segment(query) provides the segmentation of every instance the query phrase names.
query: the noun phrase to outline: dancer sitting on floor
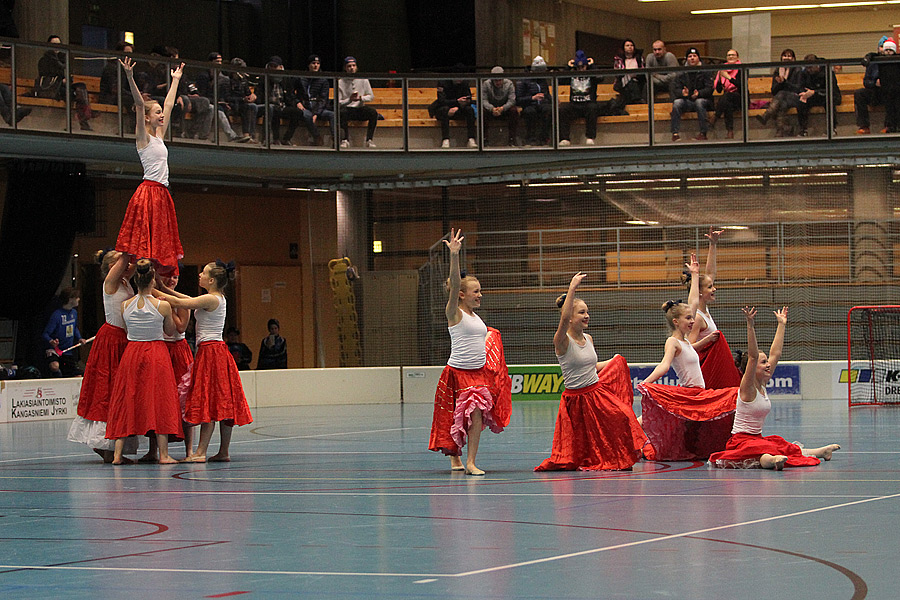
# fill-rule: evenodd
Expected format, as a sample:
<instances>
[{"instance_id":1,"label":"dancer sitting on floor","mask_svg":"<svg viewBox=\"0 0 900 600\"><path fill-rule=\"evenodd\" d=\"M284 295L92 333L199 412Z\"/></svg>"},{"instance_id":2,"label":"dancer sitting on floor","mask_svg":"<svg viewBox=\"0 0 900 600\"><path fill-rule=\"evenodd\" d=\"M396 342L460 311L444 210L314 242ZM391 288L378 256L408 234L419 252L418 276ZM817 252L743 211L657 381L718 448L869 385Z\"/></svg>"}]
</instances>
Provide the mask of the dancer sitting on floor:
<instances>
[{"instance_id":1,"label":"dancer sitting on floor","mask_svg":"<svg viewBox=\"0 0 900 600\"><path fill-rule=\"evenodd\" d=\"M184 421L190 424L200 424L198 448L184 460L188 462L230 462L229 448L234 425L246 425L253 421L243 390L241 380L234 361L223 338L226 315L226 300L223 293L234 267L217 262L206 265L199 275L199 286L208 292L193 298L165 287L160 290L160 296L177 308L193 309L196 322L196 340L198 349L188 377L183 378L179 385L180 394L183 398ZM207 458L207 451L217 421L219 425L220 445L217 454Z\"/></svg>"},{"instance_id":2,"label":"dancer sitting on floor","mask_svg":"<svg viewBox=\"0 0 900 600\"><path fill-rule=\"evenodd\" d=\"M707 257L705 272L699 276L699 301L694 324L687 338L699 355L701 369L706 389L718 389L736 387L740 384L741 377L735 366L731 350L724 336L717 327L709 311L709 305L716 302L717 246L718 239L722 232L710 226L709 233L705 235L709 240L709 249ZM690 277L686 277L684 283L690 285Z\"/></svg>"},{"instance_id":3,"label":"dancer sitting on floor","mask_svg":"<svg viewBox=\"0 0 900 600\"><path fill-rule=\"evenodd\" d=\"M479 281L472 275L461 275L459 254L464 238L459 230L451 230L450 239L444 241L450 251L450 274L447 285L449 297L445 312L451 339L451 355L439 381L436 393L429 449L450 455L452 471L464 471L470 475L485 475L475 464L481 433L487 426L495 433L500 433L508 425L511 411L511 383L505 361L500 333L495 329L487 327L474 311L480 307L482 294ZM462 448L468 442L466 466L461 463Z\"/></svg>"},{"instance_id":4,"label":"dancer sitting on floor","mask_svg":"<svg viewBox=\"0 0 900 600\"><path fill-rule=\"evenodd\" d=\"M69 429L67 440L88 445L107 463L113 462L114 441L106 439L106 428L110 399L118 367L128 342L122 310L123 303L135 294L128 280L134 272L134 265L129 263L128 255L113 251L98 251L97 256L104 279L102 290L105 321L97 333L89 354L79 398L76 417ZM131 446L126 453L135 453L137 439L131 438Z\"/></svg>"},{"instance_id":5,"label":"dancer sitting on floor","mask_svg":"<svg viewBox=\"0 0 900 600\"><path fill-rule=\"evenodd\" d=\"M748 338L748 352L743 357L743 373L732 434L724 450L710 455L709 464L721 468L759 468L781 470L785 467L815 466L821 463L819 459L830 460L834 451L841 447L836 443L813 449L806 449L797 443L790 443L776 435L762 436L761 432L766 418L771 409L771 403L766 392L766 387L781 356L787 320L788 307L784 306L780 311L774 311L778 324L768 357L758 349L754 323L756 308L743 308L747 320Z\"/></svg>"},{"instance_id":6,"label":"dancer sitting on floor","mask_svg":"<svg viewBox=\"0 0 900 600\"><path fill-rule=\"evenodd\" d=\"M123 456L127 436L156 434L161 464L169 464L178 462L168 455L168 435L178 437L181 432L181 421L174 372L163 338L164 333L172 334L175 328L170 305L152 296L156 274L149 259L140 259L137 264L134 280L139 294L121 304L129 342L123 354L116 376L110 403L106 437L115 440L113 465L128 464L134 462Z\"/></svg>"},{"instance_id":7,"label":"dancer sitting on floor","mask_svg":"<svg viewBox=\"0 0 900 600\"><path fill-rule=\"evenodd\" d=\"M554 433L551 456L536 467L534 471L565 470L630 470L640 457L640 451L645 437L632 408L634 397L629 368L623 357L619 355L599 363L592 338L585 330L589 323L588 307L582 299L575 297L575 291L586 275L578 272L572 279L567 292L557 299L557 305L561 310L560 322L553 339L556 356L561 368L565 386L560 402Z\"/></svg>"},{"instance_id":8,"label":"dancer sitting on floor","mask_svg":"<svg viewBox=\"0 0 900 600\"><path fill-rule=\"evenodd\" d=\"M737 387L718 390L706 390L697 352L686 339L694 325L699 296L699 264L693 252L688 267L692 278L688 304L679 301L667 301L662 307L671 334L666 342L663 360L638 387L642 394L642 425L652 447L645 446L644 454L647 459L668 460L684 460L707 459L711 453L723 449L730 434L736 402ZM679 381L678 387L652 383L668 372L670 367L674 368Z\"/></svg>"},{"instance_id":9,"label":"dancer sitting on floor","mask_svg":"<svg viewBox=\"0 0 900 600\"><path fill-rule=\"evenodd\" d=\"M129 201L116 242L116 250L138 257L151 258L160 274L167 275L178 272L178 260L184 256L179 236L174 204L168 189L168 153L164 141L182 72L183 64L171 71L171 85L162 107L154 100L145 101L134 80L133 72L134 64L127 56L121 63L125 71L132 93L135 111L145 118L136 120L136 145L144 173L144 179Z\"/></svg>"}]
</instances>

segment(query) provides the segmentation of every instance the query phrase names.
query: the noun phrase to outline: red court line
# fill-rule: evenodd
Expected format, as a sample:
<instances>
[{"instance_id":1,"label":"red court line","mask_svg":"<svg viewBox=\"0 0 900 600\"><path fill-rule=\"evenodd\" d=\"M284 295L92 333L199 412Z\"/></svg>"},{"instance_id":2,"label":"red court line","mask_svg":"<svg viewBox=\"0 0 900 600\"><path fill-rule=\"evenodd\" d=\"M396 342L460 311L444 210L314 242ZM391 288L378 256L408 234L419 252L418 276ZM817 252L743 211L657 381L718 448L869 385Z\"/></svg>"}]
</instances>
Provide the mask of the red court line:
<instances>
[{"instance_id":1,"label":"red court line","mask_svg":"<svg viewBox=\"0 0 900 600\"><path fill-rule=\"evenodd\" d=\"M221 598L239 595L247 594L252 592L246 591L236 591L230 592L225 593L206 596L204 598Z\"/></svg>"}]
</instances>

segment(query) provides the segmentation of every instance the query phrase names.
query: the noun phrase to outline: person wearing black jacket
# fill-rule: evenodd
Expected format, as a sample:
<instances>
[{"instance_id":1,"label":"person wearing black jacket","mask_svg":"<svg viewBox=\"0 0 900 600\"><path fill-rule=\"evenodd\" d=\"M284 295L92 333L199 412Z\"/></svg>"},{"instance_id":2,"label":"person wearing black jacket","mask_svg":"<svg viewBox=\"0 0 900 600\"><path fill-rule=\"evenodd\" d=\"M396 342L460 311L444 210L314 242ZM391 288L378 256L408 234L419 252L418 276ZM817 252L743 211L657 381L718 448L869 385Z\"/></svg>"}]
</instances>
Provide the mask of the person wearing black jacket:
<instances>
[{"instance_id":1,"label":"person wearing black jacket","mask_svg":"<svg viewBox=\"0 0 900 600\"><path fill-rule=\"evenodd\" d=\"M763 115L757 115L757 119L764 125L774 116L776 124L776 137L784 137L792 135L792 129L787 120L787 112L792 108L796 108L800 103L799 95L803 88L801 88L801 80L803 69L799 67L782 66L776 69L773 74L771 92L773 96ZM795 54L792 49L785 49L781 54L781 62L792 62L796 60Z\"/></svg>"},{"instance_id":2,"label":"person wearing black jacket","mask_svg":"<svg viewBox=\"0 0 900 600\"><path fill-rule=\"evenodd\" d=\"M268 85L267 89L269 117L271 136L271 144L275 145L280 144L289 145L296 129L303 115L302 110L297 106L293 96L293 79L282 76L273 75L268 76ZM270 61L266 66L266 70L277 71L284 71L284 65L276 61ZM280 132L281 119L286 119L288 123L288 128L282 139Z\"/></svg>"},{"instance_id":3,"label":"person wearing black jacket","mask_svg":"<svg viewBox=\"0 0 900 600\"><path fill-rule=\"evenodd\" d=\"M681 72L673 79L670 88L673 99L673 105L671 113L671 125L672 141L680 140L680 133L681 115L685 112L696 111L700 131L694 139L699 140L706 140L708 128L708 112L712 105L713 82L709 72L698 70ZM692 47L686 53L686 66L697 67L702 65L698 50Z\"/></svg>"},{"instance_id":4,"label":"person wearing black jacket","mask_svg":"<svg viewBox=\"0 0 900 600\"><path fill-rule=\"evenodd\" d=\"M833 119L832 124L836 129L837 119L837 107L841 102L841 95L835 74L832 70L819 65L811 65L804 68L801 75L800 84L802 90L798 95L799 102L797 106L798 121L800 127L799 136L808 136L808 126L810 109L815 106L827 107L827 81L826 76L827 72L831 72L832 98L831 107ZM814 54L809 54L804 57L804 61L812 61L820 59Z\"/></svg>"},{"instance_id":5,"label":"person wearing black jacket","mask_svg":"<svg viewBox=\"0 0 900 600\"><path fill-rule=\"evenodd\" d=\"M439 82L437 89L437 98L429 108L429 114L440 122L442 138L441 148L450 148L450 119L466 121L468 144L469 148L477 148L475 114L470 82L458 79L449 79ZM464 66L458 65L453 70L462 70Z\"/></svg>"},{"instance_id":6,"label":"person wearing black jacket","mask_svg":"<svg viewBox=\"0 0 900 600\"><path fill-rule=\"evenodd\" d=\"M64 51L47 50L38 63L38 77L35 96L59 100L64 100L66 92L66 55ZM71 94L80 128L89 131L93 130L89 122L93 117L87 89L85 83L71 83ZM61 38L57 35L49 35L47 42L53 44L61 44Z\"/></svg>"},{"instance_id":7,"label":"person wearing black jacket","mask_svg":"<svg viewBox=\"0 0 900 600\"><path fill-rule=\"evenodd\" d=\"M583 51L578 50L570 65L576 69L576 73L569 79L569 102L560 104L559 111L559 122L560 146L570 146L571 121L579 117L585 117L585 144L593 146L596 137L598 109L597 94L597 87L602 78L586 74L587 68L593 61L587 57Z\"/></svg>"},{"instance_id":8,"label":"person wearing black jacket","mask_svg":"<svg viewBox=\"0 0 900 600\"><path fill-rule=\"evenodd\" d=\"M522 108L522 115L526 123L526 145L549 145L552 125L553 103L553 96L548 79L531 78L533 79L519 79L516 84L516 101L518 106ZM533 73L545 72L548 68L542 56L536 56L533 60L531 67Z\"/></svg>"},{"instance_id":9,"label":"person wearing black jacket","mask_svg":"<svg viewBox=\"0 0 900 600\"><path fill-rule=\"evenodd\" d=\"M216 117L221 128L225 134L227 141L232 142L245 143L251 140L250 135L238 136L230 125L229 115L233 111L226 98L230 91L230 78L221 71L214 69L200 71L195 82L199 94L209 99L211 103L217 98ZM223 61L221 53L213 52L208 55L208 61L221 67Z\"/></svg>"},{"instance_id":10,"label":"person wearing black jacket","mask_svg":"<svg viewBox=\"0 0 900 600\"><path fill-rule=\"evenodd\" d=\"M302 111L303 119L315 145L322 145L322 137L317 127L321 122L326 121L331 125L332 139L336 138L335 119L332 101L330 99L331 79L323 77L305 76L294 80L294 99L298 108ZM314 54L308 57L308 70L312 73L318 73L321 68L321 62L318 55Z\"/></svg>"},{"instance_id":11,"label":"person wearing black jacket","mask_svg":"<svg viewBox=\"0 0 900 600\"><path fill-rule=\"evenodd\" d=\"M884 55L896 55L897 45L893 39L884 36L879 42L878 51L869 53L864 57L862 62L866 69L863 80L863 87L854 91L854 105L857 127L857 134L870 134L870 127L869 106L877 106L884 105L886 100L885 91L880 72L881 63L871 59ZM883 133L887 133L897 129L898 123L892 120L892 115L886 109Z\"/></svg>"}]
</instances>

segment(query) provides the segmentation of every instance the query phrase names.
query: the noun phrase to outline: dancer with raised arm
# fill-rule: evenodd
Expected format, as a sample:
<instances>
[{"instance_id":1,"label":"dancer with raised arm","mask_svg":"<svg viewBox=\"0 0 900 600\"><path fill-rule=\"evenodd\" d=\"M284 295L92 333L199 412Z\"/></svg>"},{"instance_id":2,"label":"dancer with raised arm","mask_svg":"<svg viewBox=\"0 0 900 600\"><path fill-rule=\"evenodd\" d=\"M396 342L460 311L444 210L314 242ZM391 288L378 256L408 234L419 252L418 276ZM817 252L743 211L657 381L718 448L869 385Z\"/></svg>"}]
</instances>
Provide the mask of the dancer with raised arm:
<instances>
[{"instance_id":1,"label":"dancer with raised arm","mask_svg":"<svg viewBox=\"0 0 900 600\"><path fill-rule=\"evenodd\" d=\"M762 429L766 418L771 409L771 403L766 392L766 387L782 354L787 319L788 307L784 306L780 311L774 311L778 324L768 356L758 350L754 321L756 314L755 307L743 307L747 322L748 352L744 356L743 373L732 433L724 450L711 455L709 461L711 465L721 468L759 468L781 470L786 467L816 466L820 463L819 459L830 460L834 451L841 447L836 443L813 449L806 449L797 443L789 443L779 435L762 436Z\"/></svg>"},{"instance_id":2,"label":"dancer with raised arm","mask_svg":"<svg viewBox=\"0 0 900 600\"><path fill-rule=\"evenodd\" d=\"M135 134L137 150L143 167L144 179L130 199L116 242L116 250L129 254L133 257L148 258L154 262L155 268L162 276L178 272L178 261L184 255L179 236L174 204L168 189L169 178L168 153L164 141L183 68L183 63L171 71L172 82L162 107L154 100L145 101L134 80L134 62L127 56L121 63L125 71L133 97L135 110L139 116L143 113L144 119L137 119Z\"/></svg>"},{"instance_id":3,"label":"dancer with raised arm","mask_svg":"<svg viewBox=\"0 0 900 600\"><path fill-rule=\"evenodd\" d=\"M101 264L101 273L104 277L102 292L105 321L97 333L89 354L79 398L76 417L69 429L67 440L88 445L107 463L112 462L114 455L114 442L105 438L110 400L118 367L128 342L122 310L122 303L135 295L129 280L134 271L134 265L129 263L129 256L117 251L99 251L96 256ZM136 442L130 449L132 454L136 449Z\"/></svg>"},{"instance_id":4,"label":"dancer with raised arm","mask_svg":"<svg viewBox=\"0 0 900 600\"><path fill-rule=\"evenodd\" d=\"M451 355L439 381L436 393L429 449L450 456L451 470L478 476L485 474L475 463L482 430L488 426L494 433L500 433L508 425L511 411L511 384L505 361L500 333L495 329L487 327L474 311L480 307L482 295L479 281L473 276L461 274L459 255L464 238L459 230L451 230L450 239L444 241L450 251L450 274L446 286L449 296L445 311L451 340ZM462 447L468 443L467 459L464 467L461 459Z\"/></svg>"},{"instance_id":5,"label":"dancer with raised arm","mask_svg":"<svg viewBox=\"0 0 900 600\"><path fill-rule=\"evenodd\" d=\"M741 376L735 367L731 350L725 337L717 327L710 313L709 305L716 302L717 244L719 237L723 232L711 226L706 236L709 240L709 249L707 257L705 272L699 275L699 295L695 323L688 335L688 339L698 353L706 389L718 389L736 387L740 384ZM689 284L689 278L684 282Z\"/></svg>"},{"instance_id":6,"label":"dancer with raised arm","mask_svg":"<svg viewBox=\"0 0 900 600\"><path fill-rule=\"evenodd\" d=\"M168 435L178 437L181 432L181 420L173 368L163 340L164 333L172 334L175 328L170 305L152 296L156 274L149 259L142 259L137 262L135 281L138 291L136 296L123 302L121 307L129 341L117 371L109 408L106 437L115 440L113 465L129 464L133 462L123 456L127 436L154 434L157 438L161 464L177 463L167 454Z\"/></svg>"},{"instance_id":7,"label":"dancer with raised arm","mask_svg":"<svg viewBox=\"0 0 900 600\"><path fill-rule=\"evenodd\" d=\"M627 363L621 355L599 363L591 336L585 332L590 320L587 304L581 299L575 297L575 291L586 275L579 272L572 278L567 292L557 299L557 305L561 310L560 322L553 339L556 356L561 368L565 386L560 402L554 433L551 456L536 467L534 471L565 470L630 470L640 457L645 437L631 406L634 400L632 383Z\"/></svg>"},{"instance_id":8,"label":"dancer with raised arm","mask_svg":"<svg viewBox=\"0 0 900 600\"><path fill-rule=\"evenodd\" d=\"M644 447L645 458L661 460L685 460L706 459L713 452L723 449L730 433L735 407L737 388L706 390L698 355L687 338L695 323L695 316L699 302L699 264L693 252L688 266L691 277L691 285L688 304L679 301L667 301L662 307L670 333L666 342L662 361L638 387L642 394L642 425L652 447ZM678 387L653 383L668 372L670 367L674 368L679 383Z\"/></svg>"},{"instance_id":9,"label":"dancer with raised arm","mask_svg":"<svg viewBox=\"0 0 900 600\"><path fill-rule=\"evenodd\" d=\"M199 276L199 286L208 292L193 298L165 287L160 290L160 295L176 307L194 310L198 350L190 371L190 378L183 378L179 387L183 401L184 421L190 424L201 424L197 449L186 457L186 462L230 462L230 443L234 426L246 425L253 421L243 390L241 380L234 361L223 338L226 315L226 300L223 294L235 265L218 262L206 264ZM220 445L217 453L207 459L207 451L217 421L219 423Z\"/></svg>"}]
</instances>

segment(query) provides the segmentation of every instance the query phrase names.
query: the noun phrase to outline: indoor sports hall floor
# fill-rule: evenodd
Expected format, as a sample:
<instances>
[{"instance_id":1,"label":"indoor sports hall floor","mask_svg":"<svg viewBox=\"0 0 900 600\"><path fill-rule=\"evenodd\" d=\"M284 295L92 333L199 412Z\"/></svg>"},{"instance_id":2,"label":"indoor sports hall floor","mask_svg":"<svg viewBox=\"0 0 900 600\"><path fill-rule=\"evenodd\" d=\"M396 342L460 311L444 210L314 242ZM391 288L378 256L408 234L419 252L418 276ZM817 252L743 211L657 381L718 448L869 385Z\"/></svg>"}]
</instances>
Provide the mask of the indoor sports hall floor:
<instances>
[{"instance_id":1,"label":"indoor sports hall floor","mask_svg":"<svg viewBox=\"0 0 900 600\"><path fill-rule=\"evenodd\" d=\"M845 400L827 401L774 401L766 431L811 444L837 442L844 446L830 463L782 472L710 470L701 463L638 463L632 472L531 472L549 452L556 409L555 403L515 403L511 426L502 435L484 434L479 463L489 473L482 479L449 472L449 461L426 450L432 407L424 404L260 409L254 424L235 431L231 464L110 467L84 448L65 441L68 421L0 425L0 598L310 598L409 599L577 598L804 599L896 598L900 593L897 559L900 548L900 407L855 408L849 417Z\"/></svg>"}]
</instances>

